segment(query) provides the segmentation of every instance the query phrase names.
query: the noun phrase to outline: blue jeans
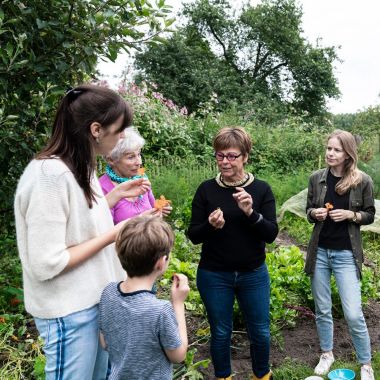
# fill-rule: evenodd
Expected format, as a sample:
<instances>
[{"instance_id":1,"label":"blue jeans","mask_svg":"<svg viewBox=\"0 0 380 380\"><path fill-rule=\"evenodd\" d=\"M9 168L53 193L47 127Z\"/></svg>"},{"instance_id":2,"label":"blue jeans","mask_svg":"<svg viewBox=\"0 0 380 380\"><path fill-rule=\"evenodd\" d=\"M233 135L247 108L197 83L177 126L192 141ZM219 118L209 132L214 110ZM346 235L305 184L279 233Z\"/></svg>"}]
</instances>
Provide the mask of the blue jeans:
<instances>
[{"instance_id":1,"label":"blue jeans","mask_svg":"<svg viewBox=\"0 0 380 380\"><path fill-rule=\"evenodd\" d=\"M254 271L246 272L217 272L205 270L199 268L197 274L197 286L206 309L211 331L211 337L210 350L216 377L228 377L231 373L230 347L233 324L233 304L236 296L241 310L244 316L250 341L250 351L252 363L252 369L255 375L260 378L269 372L270 330L269 305L270 293L270 283L268 271L265 263Z\"/></svg>"},{"instance_id":2,"label":"blue jeans","mask_svg":"<svg viewBox=\"0 0 380 380\"><path fill-rule=\"evenodd\" d=\"M45 368L46 376L46 380L103 380L106 378L108 358L108 353L101 348L99 341L98 314L98 307L97 305L88 309L71 314L62 318L46 319L34 318L38 330L44 341L44 351L46 358L46 364Z\"/></svg>"},{"instance_id":3,"label":"blue jeans","mask_svg":"<svg viewBox=\"0 0 380 380\"><path fill-rule=\"evenodd\" d=\"M334 250L318 247L315 270L311 279L316 315L316 322L321 348L324 352L333 350L333 324L332 311L331 288L330 282L332 273L334 274L339 292L345 319L348 325L358 359L362 365L371 361L371 353L370 340L366 324L362 310L360 282L352 251L350 250Z\"/></svg>"}]
</instances>

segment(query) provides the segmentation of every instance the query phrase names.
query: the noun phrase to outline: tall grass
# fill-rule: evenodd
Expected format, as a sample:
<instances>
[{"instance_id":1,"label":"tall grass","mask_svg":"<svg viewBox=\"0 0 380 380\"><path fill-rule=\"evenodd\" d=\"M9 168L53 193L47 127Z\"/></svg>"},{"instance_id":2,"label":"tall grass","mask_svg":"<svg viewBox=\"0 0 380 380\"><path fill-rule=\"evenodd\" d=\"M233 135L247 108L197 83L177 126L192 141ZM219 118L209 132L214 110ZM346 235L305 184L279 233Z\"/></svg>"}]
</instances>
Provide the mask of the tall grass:
<instances>
[{"instance_id":1,"label":"tall grass","mask_svg":"<svg viewBox=\"0 0 380 380\"><path fill-rule=\"evenodd\" d=\"M310 175L309 171L301 170L295 173L291 173L290 175L281 175L277 173L271 172L261 172L257 174L258 178L262 179L269 183L271 187L275 197L276 201L276 207L278 211L282 204L291 197L304 189L308 186L308 179Z\"/></svg>"},{"instance_id":2,"label":"tall grass","mask_svg":"<svg viewBox=\"0 0 380 380\"><path fill-rule=\"evenodd\" d=\"M374 192L375 198L379 199L380 197L380 153L377 153L377 154L373 156L372 160L367 163L361 162L359 164L359 168L365 172L369 175L370 175L374 183Z\"/></svg>"},{"instance_id":3,"label":"tall grass","mask_svg":"<svg viewBox=\"0 0 380 380\"><path fill-rule=\"evenodd\" d=\"M187 158L167 158L158 160L156 159L146 159L144 165L146 168L146 173L151 181L154 194L157 198L162 194L173 202L173 207L179 207L188 202L189 198L193 197L197 188L204 180L215 177L217 172L216 165L213 160L207 161L203 163L197 162L193 157Z\"/></svg>"},{"instance_id":4,"label":"tall grass","mask_svg":"<svg viewBox=\"0 0 380 380\"><path fill-rule=\"evenodd\" d=\"M164 159L153 159L149 158L145 160L144 165L146 168L146 172L152 184L153 191L156 197L162 194L168 199L172 200L174 207L184 205L189 199L193 197L198 186L206 179L214 178L218 172L215 161L211 159L204 162L198 162L194 157L180 158L173 158L169 157ZM269 183L274 193L276 201L277 209L289 198L297 193L307 187L308 179L310 173L302 170L296 173L289 175L285 175L267 171L260 172L256 175L254 166L250 165L245 170L254 173L257 177Z\"/></svg>"}]
</instances>

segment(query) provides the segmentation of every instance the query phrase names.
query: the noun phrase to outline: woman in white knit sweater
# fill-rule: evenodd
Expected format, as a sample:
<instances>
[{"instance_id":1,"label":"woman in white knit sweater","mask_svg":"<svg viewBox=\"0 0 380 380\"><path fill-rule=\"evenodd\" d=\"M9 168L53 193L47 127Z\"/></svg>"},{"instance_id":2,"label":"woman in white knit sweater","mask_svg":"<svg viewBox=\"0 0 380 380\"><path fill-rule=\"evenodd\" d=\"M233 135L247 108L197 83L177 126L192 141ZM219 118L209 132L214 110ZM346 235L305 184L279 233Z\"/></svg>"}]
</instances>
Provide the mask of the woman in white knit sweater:
<instances>
[{"instance_id":1,"label":"woman in white knit sweater","mask_svg":"<svg viewBox=\"0 0 380 380\"><path fill-rule=\"evenodd\" d=\"M143 195L149 188L149 182L142 179L121 184L104 197L96 175L96 155L108 155L123 134L123 130L132 123L132 113L130 107L118 94L106 88L92 85L81 85L69 91L62 100L56 115L50 140L47 146L26 168L18 184L15 197L15 215L18 247L23 269L24 294L26 310L33 315L40 334L44 340L44 350L46 357L46 379L73 380L84 380L105 379L107 368L107 355L98 344L98 304L102 290L111 281L122 280L125 276L114 250L114 240L124 221L114 227L109 208L124 197Z\"/></svg>"}]
</instances>

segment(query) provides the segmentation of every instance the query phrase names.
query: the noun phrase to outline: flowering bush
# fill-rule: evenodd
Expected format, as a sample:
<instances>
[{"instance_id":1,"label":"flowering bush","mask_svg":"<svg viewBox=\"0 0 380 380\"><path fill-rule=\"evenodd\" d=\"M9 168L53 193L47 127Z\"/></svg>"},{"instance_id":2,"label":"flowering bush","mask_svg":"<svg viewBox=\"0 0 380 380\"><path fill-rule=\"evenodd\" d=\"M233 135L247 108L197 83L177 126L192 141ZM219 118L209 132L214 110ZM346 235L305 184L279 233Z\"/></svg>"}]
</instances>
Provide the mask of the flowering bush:
<instances>
[{"instance_id":1,"label":"flowering bush","mask_svg":"<svg viewBox=\"0 0 380 380\"><path fill-rule=\"evenodd\" d=\"M131 103L134 110L134 124L145 139L146 143L144 149L144 154L151 157L160 158L172 156L181 157L185 157L189 155L195 156L201 159L212 156L211 139L218 124L209 123L204 119L197 119L196 116L188 116L188 110L184 107L180 108L170 99L168 99L158 92L148 88L144 82L140 87L133 83L128 85L121 84L118 89L119 93L123 96Z\"/></svg>"}]
</instances>

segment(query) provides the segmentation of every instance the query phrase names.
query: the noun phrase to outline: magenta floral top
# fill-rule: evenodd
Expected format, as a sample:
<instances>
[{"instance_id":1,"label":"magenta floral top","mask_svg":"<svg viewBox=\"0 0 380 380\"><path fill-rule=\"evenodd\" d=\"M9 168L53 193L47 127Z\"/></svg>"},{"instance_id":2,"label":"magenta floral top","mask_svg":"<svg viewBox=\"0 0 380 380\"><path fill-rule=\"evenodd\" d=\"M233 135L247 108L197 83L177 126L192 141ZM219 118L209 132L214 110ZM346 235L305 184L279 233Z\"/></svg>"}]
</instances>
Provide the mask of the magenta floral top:
<instances>
[{"instance_id":1,"label":"magenta floral top","mask_svg":"<svg viewBox=\"0 0 380 380\"><path fill-rule=\"evenodd\" d=\"M111 213L113 218L114 224L116 224L124 220L138 215L145 211L150 209L154 207L155 198L151 190L150 190L140 198L138 198L134 201L130 201L126 199L122 199L111 209ZM112 190L115 186L110 179L107 174L105 174L99 178L99 181L104 194L105 195Z\"/></svg>"}]
</instances>

